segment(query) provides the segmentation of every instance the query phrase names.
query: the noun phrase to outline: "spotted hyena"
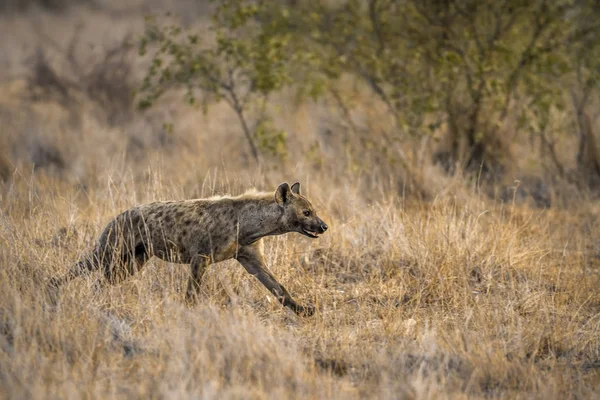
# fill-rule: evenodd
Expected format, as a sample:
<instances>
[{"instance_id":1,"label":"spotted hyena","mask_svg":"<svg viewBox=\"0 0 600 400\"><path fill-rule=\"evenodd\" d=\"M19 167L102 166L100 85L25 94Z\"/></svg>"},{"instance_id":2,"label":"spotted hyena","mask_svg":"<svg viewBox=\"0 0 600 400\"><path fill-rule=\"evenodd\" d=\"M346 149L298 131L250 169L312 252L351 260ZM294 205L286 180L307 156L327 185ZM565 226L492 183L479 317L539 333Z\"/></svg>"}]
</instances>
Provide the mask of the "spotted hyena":
<instances>
[{"instance_id":1,"label":"spotted hyena","mask_svg":"<svg viewBox=\"0 0 600 400\"><path fill-rule=\"evenodd\" d=\"M235 197L219 197L179 201L156 202L138 206L124 212L111 221L103 231L93 252L78 262L64 277L51 279L51 286L56 287L78 276L95 269L101 269L109 282L115 284L134 274L153 256L175 263L190 264L191 272L186 295L187 301L195 301L202 277L208 265L233 258L240 262L247 271L254 276L285 306L302 315L312 315L315 307L299 305L266 268L262 248L261 239L266 236L297 232L311 238L316 238L327 230L327 224L320 219L308 199L300 194L300 185L297 181L290 187L288 183L282 183L273 193L248 193Z\"/></svg>"}]
</instances>

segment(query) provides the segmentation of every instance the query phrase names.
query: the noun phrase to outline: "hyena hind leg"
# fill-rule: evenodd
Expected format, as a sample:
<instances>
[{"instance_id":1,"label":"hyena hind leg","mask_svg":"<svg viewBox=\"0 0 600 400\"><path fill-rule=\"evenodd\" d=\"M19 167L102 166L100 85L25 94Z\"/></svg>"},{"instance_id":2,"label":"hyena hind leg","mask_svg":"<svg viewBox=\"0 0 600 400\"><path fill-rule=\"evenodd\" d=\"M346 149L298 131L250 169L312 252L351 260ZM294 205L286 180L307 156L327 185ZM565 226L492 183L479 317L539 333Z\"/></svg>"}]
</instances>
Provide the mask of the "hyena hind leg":
<instances>
[{"instance_id":1,"label":"hyena hind leg","mask_svg":"<svg viewBox=\"0 0 600 400\"><path fill-rule=\"evenodd\" d=\"M103 271L105 279L112 285L117 284L134 275L137 271L141 270L150 257L147 250L143 244L139 244L134 248L133 252L129 251L125 252L119 257L107 260L103 266Z\"/></svg>"}]
</instances>

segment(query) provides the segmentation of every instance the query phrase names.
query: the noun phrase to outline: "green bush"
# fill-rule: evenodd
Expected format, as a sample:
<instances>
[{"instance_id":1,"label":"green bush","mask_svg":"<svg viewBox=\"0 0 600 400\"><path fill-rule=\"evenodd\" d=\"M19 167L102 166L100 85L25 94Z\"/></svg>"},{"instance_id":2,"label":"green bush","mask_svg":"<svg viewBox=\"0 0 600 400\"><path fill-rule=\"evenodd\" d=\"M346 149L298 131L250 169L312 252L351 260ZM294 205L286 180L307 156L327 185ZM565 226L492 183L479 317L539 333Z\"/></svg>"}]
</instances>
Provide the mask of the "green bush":
<instances>
[{"instance_id":1,"label":"green bush","mask_svg":"<svg viewBox=\"0 0 600 400\"><path fill-rule=\"evenodd\" d=\"M594 1L548 0L482 2L474 0L453 1L375 0L267 2L244 0L218 2L213 20L214 42L201 42L197 36L183 31L179 25L159 26L152 20L142 41L142 53L152 46L153 62L142 88L142 106L148 106L168 88L178 86L187 87L187 100L192 104L200 94L205 106L211 101L226 100L236 112L255 158L259 158L256 133L260 123L249 124L249 110L258 103L261 110L268 109L269 95L291 85L297 91L299 100L331 96L344 110L349 106L337 90L341 76L350 76L365 84L386 106L394 121L395 128L382 144L382 151L389 152L389 142L426 136L442 129L448 146L444 164L450 173L458 168L492 177L500 175L511 161L510 143L519 136L542 142L540 154L555 154L555 135L576 135L580 143L578 155L573 155L580 167L600 176L600 157L597 151L589 152L594 133L582 123L586 112L597 100L600 65L600 6ZM409 171L411 161L401 151L391 156ZM569 176L558 157L550 157L555 169L564 177ZM570 123L571 129L559 129L553 118L558 114ZM280 142L282 135L270 135ZM271 142L266 149L276 148Z\"/></svg>"}]
</instances>

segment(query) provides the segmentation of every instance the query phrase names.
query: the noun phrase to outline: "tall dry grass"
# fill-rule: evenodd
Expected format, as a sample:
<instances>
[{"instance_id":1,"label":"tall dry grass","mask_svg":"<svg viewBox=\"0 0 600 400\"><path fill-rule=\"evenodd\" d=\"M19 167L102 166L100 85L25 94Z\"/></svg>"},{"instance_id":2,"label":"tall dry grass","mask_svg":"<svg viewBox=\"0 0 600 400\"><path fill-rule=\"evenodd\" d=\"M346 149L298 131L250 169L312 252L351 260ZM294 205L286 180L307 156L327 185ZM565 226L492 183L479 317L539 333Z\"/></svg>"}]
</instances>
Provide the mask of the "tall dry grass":
<instances>
[{"instance_id":1,"label":"tall dry grass","mask_svg":"<svg viewBox=\"0 0 600 400\"><path fill-rule=\"evenodd\" d=\"M152 170L153 180L146 182L126 181L116 187L112 181L83 193L34 175L18 177L3 193L0 221L0 387L6 398L88 397L251 398L461 398L493 397L542 398L591 397L598 391L600 350L597 234L598 204L583 205L578 211L536 210L509 204L495 204L474 193L464 199L444 195L431 202L402 205L400 199L388 195L369 203L353 185L331 187L317 178L305 187L332 228L318 241L292 234L266 239L268 266L300 301L314 303L319 311L313 318L299 318L281 306L233 260L211 266L204 280L201 304L189 309L182 302L188 268L153 259L141 273L116 287L97 288L98 274L72 282L66 287L56 308L50 307L44 292L45 279L64 270L91 246L106 221L129 205L157 198L182 198L172 180ZM206 177L203 181L207 192L224 190ZM245 182L233 182L234 190Z\"/></svg>"}]
</instances>

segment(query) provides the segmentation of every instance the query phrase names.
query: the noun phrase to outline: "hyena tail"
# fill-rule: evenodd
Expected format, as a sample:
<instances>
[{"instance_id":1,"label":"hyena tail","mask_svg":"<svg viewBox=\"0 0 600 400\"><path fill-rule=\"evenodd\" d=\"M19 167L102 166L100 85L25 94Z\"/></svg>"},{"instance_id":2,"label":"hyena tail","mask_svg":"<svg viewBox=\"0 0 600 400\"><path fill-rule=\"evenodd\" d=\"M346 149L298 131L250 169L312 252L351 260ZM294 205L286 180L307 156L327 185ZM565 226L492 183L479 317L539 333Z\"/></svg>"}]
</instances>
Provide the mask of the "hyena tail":
<instances>
[{"instance_id":1,"label":"hyena tail","mask_svg":"<svg viewBox=\"0 0 600 400\"><path fill-rule=\"evenodd\" d=\"M96 259L95 255L88 255L82 259L72 266L66 274L60 277L55 277L51 278L48 284L48 288L52 290L57 290L63 285L78 277L85 275L89 273L98 268L98 263Z\"/></svg>"}]
</instances>

